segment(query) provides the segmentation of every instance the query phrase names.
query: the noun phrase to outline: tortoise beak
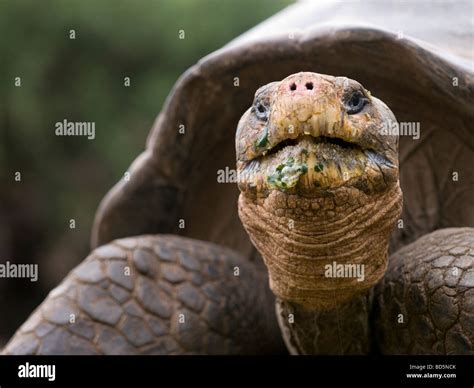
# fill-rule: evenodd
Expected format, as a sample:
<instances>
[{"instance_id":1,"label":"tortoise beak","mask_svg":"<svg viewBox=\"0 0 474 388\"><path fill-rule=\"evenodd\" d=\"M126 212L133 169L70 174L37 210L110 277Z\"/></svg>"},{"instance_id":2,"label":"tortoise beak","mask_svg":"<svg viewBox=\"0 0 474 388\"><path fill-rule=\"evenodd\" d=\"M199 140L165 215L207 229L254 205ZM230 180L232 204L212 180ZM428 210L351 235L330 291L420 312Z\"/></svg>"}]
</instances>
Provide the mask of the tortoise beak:
<instances>
[{"instance_id":1,"label":"tortoise beak","mask_svg":"<svg viewBox=\"0 0 474 388\"><path fill-rule=\"evenodd\" d=\"M361 149L371 149L374 145L364 133L362 126L353 126L345 119L346 113L341 103L341 96L337 91L333 81L314 73L298 73L283 80L275 90L273 96L273 101L269 115L268 126L268 145L265 153L278 148L279 144L289 139L297 140L304 136L309 136L322 141L327 141L344 146L355 146Z\"/></svg>"}]
</instances>

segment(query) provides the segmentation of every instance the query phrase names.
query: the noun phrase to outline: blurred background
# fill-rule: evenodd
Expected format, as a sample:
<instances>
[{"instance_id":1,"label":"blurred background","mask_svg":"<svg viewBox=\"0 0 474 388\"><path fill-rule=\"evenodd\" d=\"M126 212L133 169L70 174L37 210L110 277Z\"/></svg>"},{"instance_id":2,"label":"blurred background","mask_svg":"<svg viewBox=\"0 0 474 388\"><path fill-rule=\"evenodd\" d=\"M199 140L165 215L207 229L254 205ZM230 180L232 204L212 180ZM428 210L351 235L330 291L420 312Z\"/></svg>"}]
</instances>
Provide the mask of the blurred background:
<instances>
[{"instance_id":1,"label":"blurred background","mask_svg":"<svg viewBox=\"0 0 474 388\"><path fill-rule=\"evenodd\" d=\"M123 175L134 158L143 150L147 134L168 93L180 74L201 58L292 2L288 0L205 0L52 1L44 2L32 1L0 1L0 263L6 262L39 264L39 280L35 284L26 279L0 279L0 348L53 287L76 265L86 257L89 251L89 239L94 213L102 197ZM96 138L55 136L55 122L64 120L96 122ZM179 30L185 30L185 40L178 39ZM124 77L130 77L130 87L124 87ZM21 182L15 181L15 172L21 172ZM15 77L20 77L22 86L15 86ZM75 30L75 40L70 39L70 30ZM70 219L75 219L75 229L70 228Z\"/></svg>"}]
</instances>

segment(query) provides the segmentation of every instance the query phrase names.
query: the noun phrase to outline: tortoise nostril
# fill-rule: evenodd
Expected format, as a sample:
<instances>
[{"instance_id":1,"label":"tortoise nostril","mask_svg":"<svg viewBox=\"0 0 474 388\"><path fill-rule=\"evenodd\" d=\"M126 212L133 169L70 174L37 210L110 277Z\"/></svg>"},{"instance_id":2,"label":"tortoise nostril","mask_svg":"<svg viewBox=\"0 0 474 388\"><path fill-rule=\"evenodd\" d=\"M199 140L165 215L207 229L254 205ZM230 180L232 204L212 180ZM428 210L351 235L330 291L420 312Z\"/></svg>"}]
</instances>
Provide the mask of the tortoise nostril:
<instances>
[{"instance_id":1,"label":"tortoise nostril","mask_svg":"<svg viewBox=\"0 0 474 388\"><path fill-rule=\"evenodd\" d=\"M307 82L306 85L305 84L307 90L312 90L313 88L313 83L311 82Z\"/></svg>"},{"instance_id":2,"label":"tortoise nostril","mask_svg":"<svg viewBox=\"0 0 474 388\"><path fill-rule=\"evenodd\" d=\"M294 83L293 82L290 86L290 90L292 91L296 90L296 84Z\"/></svg>"}]
</instances>

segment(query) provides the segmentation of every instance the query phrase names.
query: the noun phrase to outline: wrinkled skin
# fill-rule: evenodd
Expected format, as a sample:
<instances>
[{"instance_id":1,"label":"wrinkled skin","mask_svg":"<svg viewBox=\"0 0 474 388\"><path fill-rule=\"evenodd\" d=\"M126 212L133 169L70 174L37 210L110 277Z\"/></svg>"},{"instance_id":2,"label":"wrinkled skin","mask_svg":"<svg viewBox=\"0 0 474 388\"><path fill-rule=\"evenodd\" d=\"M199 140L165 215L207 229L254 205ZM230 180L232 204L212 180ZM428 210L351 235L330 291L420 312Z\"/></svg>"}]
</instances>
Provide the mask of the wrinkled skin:
<instances>
[{"instance_id":1,"label":"wrinkled skin","mask_svg":"<svg viewBox=\"0 0 474 388\"><path fill-rule=\"evenodd\" d=\"M379 281L386 269L388 237L401 211L402 197L398 181L397 136L385 134L383 129L396 119L391 111L358 83L343 77L334 77L312 73L299 73L263 87L257 91L253 106L243 116L238 127L236 138L240 190L239 215L254 244L262 255L270 273L270 287L279 298L300 304L310 308L321 307L327 308L351 298L354 293L366 291ZM326 266L334 262L346 265L364 265L364 278L347 277L341 278L325 276Z\"/></svg>"}]
</instances>

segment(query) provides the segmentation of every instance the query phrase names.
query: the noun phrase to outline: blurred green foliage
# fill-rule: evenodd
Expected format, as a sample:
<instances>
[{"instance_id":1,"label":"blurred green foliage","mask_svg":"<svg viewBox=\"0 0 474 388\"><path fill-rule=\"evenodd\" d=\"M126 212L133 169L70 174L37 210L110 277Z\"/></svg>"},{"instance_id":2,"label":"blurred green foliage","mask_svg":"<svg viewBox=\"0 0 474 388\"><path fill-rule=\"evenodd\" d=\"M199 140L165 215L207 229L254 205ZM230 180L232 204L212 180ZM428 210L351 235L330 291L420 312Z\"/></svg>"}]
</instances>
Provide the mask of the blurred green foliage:
<instances>
[{"instance_id":1,"label":"blurred green foliage","mask_svg":"<svg viewBox=\"0 0 474 388\"><path fill-rule=\"evenodd\" d=\"M144 147L147 134L169 91L181 73L201 58L289 4L289 0L220 0L62 1L33 1L0 1L0 79L1 83L0 102L0 260L6 260L49 263L43 266L43 288L48 289L87 253L89 235L94 213L101 198L122 175L134 158ZM92 121L96 123L96 139L91 141L84 137L56 137L53 124L64 119L75 121ZM13 181L16 170L22 173L22 182ZM69 230L69 219L76 219L76 230ZM124 77L131 77L131 87L124 87ZM14 87L15 77L21 77L21 87ZM185 30L185 40L178 39L179 30ZM69 39L70 29L75 30L76 40ZM55 272L49 277L44 272Z\"/></svg>"}]
</instances>

